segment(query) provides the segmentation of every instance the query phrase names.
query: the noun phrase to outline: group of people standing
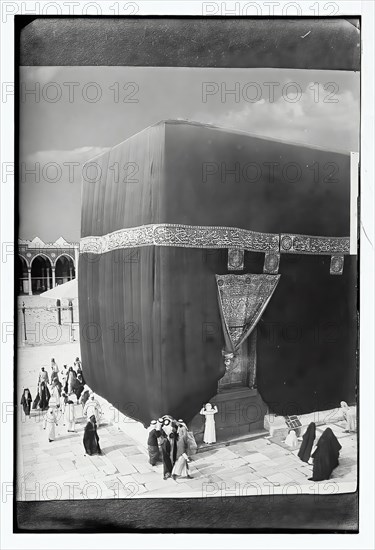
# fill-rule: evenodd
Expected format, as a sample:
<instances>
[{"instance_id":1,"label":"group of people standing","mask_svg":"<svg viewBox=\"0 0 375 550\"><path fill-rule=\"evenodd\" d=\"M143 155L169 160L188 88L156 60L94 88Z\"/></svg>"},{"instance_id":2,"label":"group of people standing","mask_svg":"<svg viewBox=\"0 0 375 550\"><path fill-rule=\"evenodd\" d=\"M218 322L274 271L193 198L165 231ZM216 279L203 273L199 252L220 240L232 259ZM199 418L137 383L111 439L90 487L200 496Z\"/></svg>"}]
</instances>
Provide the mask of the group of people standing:
<instances>
[{"instance_id":1,"label":"group of people standing","mask_svg":"<svg viewBox=\"0 0 375 550\"><path fill-rule=\"evenodd\" d=\"M190 432L182 419L176 420L169 415L165 415L157 420L152 420L150 425L147 444L148 444L149 463L154 466L161 460L163 464L163 479L166 480L170 478L184 477L191 478L189 471L189 463L192 455L196 453L197 449L197 445L192 432Z\"/></svg>"},{"instance_id":2,"label":"group of people standing","mask_svg":"<svg viewBox=\"0 0 375 550\"><path fill-rule=\"evenodd\" d=\"M331 473L339 465L339 453L342 447L331 428L326 428L315 444L316 434L316 426L314 422L311 422L303 436L301 445L297 456L304 462L310 463L310 459L313 459L313 473L309 480L314 481L330 480Z\"/></svg>"},{"instance_id":3,"label":"group of people standing","mask_svg":"<svg viewBox=\"0 0 375 550\"><path fill-rule=\"evenodd\" d=\"M76 405L80 404L82 408L82 416L88 419L84 432L83 444L87 455L101 454L97 429L100 423L102 412L100 405L94 394L86 384L83 374L81 361L76 357L73 368L66 365L60 370L54 358L51 359L51 372L50 377L45 367L41 367L37 383L37 393L33 402L29 388L24 388L21 400L24 415L26 419L30 418L31 409L46 411L44 416L43 429L47 430L49 442L53 442L56 438L55 428L61 420L67 428L67 432L76 433L76 422L77 418Z\"/></svg>"},{"instance_id":4,"label":"group of people standing","mask_svg":"<svg viewBox=\"0 0 375 550\"><path fill-rule=\"evenodd\" d=\"M316 441L316 424L312 421L307 428L302 438L302 442L298 452L298 456L302 461L313 465L313 473L309 480L314 481L320 481L330 479L332 472L339 464L339 454L342 447L333 431L329 427L325 429L320 437ZM344 433L355 433L357 430L355 409L349 406L343 400L340 404L342 415L345 422L345 426ZM285 444L292 449L298 447L298 439L295 430L291 430L285 440Z\"/></svg>"}]
</instances>

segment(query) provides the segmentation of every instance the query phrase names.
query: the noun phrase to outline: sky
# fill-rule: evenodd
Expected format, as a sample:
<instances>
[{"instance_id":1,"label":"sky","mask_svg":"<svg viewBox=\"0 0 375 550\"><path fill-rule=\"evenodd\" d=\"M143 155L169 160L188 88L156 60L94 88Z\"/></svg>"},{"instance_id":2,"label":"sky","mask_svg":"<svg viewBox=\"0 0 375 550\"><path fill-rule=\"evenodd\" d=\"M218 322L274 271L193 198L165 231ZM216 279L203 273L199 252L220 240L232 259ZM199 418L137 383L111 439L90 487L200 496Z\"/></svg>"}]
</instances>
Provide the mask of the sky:
<instances>
[{"instance_id":1,"label":"sky","mask_svg":"<svg viewBox=\"0 0 375 550\"><path fill-rule=\"evenodd\" d=\"M352 72L278 69L157 68L153 67L20 67L20 177L19 188L20 238L31 239L37 236L46 242L51 242L62 236L68 241L79 242L80 226L82 166L85 162L148 126L165 119L186 119L244 131L263 136L344 151L359 151L360 75Z\"/></svg>"}]
</instances>

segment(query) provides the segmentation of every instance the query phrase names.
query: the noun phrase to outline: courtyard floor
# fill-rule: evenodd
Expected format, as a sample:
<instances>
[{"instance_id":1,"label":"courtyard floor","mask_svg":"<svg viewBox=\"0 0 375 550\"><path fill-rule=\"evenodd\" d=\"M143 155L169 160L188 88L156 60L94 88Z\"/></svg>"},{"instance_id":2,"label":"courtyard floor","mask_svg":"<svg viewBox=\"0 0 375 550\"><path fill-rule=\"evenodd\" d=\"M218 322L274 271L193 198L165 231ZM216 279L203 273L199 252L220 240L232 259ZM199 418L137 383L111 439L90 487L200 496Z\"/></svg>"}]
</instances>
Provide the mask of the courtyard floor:
<instances>
[{"instance_id":1,"label":"courtyard floor","mask_svg":"<svg viewBox=\"0 0 375 550\"><path fill-rule=\"evenodd\" d=\"M199 450L190 463L191 479L164 480L162 474L162 464L152 467L148 462L144 427L123 416L100 397L105 416L98 430L103 456L85 456L82 440L85 422L81 415L81 405L76 405L77 433L68 433L61 420L57 426L55 442L49 443L47 432L42 429L43 412L33 411L30 419L24 420L18 410L17 500L51 500L162 497L212 497L308 493L318 495L354 492L357 484L357 434L346 434L341 422L317 426L317 436L321 434L328 425L333 429L342 446L339 466L333 471L332 479L320 483L308 481L312 473L312 466L304 463L291 451L265 437L248 440L242 440ZM18 351L18 402L24 387L28 387L35 398L37 377L41 366L49 366L51 357L55 358L60 368L65 363L72 366L75 357L80 355L79 343L31 347L20 347Z\"/></svg>"}]
</instances>

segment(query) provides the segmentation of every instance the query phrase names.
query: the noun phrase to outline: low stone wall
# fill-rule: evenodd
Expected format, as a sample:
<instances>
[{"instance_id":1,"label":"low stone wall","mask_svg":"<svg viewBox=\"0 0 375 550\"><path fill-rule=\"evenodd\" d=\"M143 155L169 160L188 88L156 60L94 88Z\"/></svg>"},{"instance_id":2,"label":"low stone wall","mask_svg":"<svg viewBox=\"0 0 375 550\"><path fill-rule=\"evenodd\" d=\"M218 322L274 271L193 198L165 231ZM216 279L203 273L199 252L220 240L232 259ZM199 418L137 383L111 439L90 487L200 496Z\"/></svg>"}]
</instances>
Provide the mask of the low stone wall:
<instances>
[{"instance_id":1,"label":"low stone wall","mask_svg":"<svg viewBox=\"0 0 375 550\"><path fill-rule=\"evenodd\" d=\"M18 345L30 345L34 346L43 345L56 345L70 342L79 339L79 327L78 323L79 317L78 305L76 300L73 301L73 333L72 335L71 313L68 307L68 300L62 300L61 309L61 325L58 324L56 300L46 299L39 296L20 296L17 301L17 341ZM25 306L26 338L25 340L25 329L22 308L24 302Z\"/></svg>"}]
</instances>

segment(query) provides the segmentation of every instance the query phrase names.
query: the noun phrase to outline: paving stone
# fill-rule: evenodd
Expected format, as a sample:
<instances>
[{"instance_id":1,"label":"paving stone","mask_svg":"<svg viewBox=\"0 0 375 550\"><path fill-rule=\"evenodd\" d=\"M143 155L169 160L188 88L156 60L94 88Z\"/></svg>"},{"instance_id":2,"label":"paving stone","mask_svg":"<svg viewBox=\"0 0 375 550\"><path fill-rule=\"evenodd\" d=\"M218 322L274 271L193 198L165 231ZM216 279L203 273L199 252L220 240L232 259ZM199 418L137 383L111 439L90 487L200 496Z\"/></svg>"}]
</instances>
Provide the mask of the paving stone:
<instances>
[{"instance_id":1,"label":"paving stone","mask_svg":"<svg viewBox=\"0 0 375 550\"><path fill-rule=\"evenodd\" d=\"M137 473L137 471L133 465L129 462L129 460L124 457L120 458L116 457L112 460L114 466L116 467L120 474L124 475L133 473Z\"/></svg>"},{"instance_id":2,"label":"paving stone","mask_svg":"<svg viewBox=\"0 0 375 550\"><path fill-rule=\"evenodd\" d=\"M278 471L278 469L274 467L273 463L267 464L262 463L256 462L258 463L252 463L251 465L253 472L261 477L264 477L268 475L272 475L272 473L274 473Z\"/></svg>"},{"instance_id":3,"label":"paving stone","mask_svg":"<svg viewBox=\"0 0 375 550\"><path fill-rule=\"evenodd\" d=\"M290 477L295 480L297 481L306 480L309 476L310 478L309 472L305 472L304 470L295 469L291 469L290 472Z\"/></svg>"},{"instance_id":4,"label":"paving stone","mask_svg":"<svg viewBox=\"0 0 375 550\"><path fill-rule=\"evenodd\" d=\"M136 455L132 457L128 457L129 462L132 464L138 473L147 473L154 470L155 466L151 466L148 461L148 457L142 454L143 455Z\"/></svg>"},{"instance_id":5,"label":"paving stone","mask_svg":"<svg viewBox=\"0 0 375 550\"><path fill-rule=\"evenodd\" d=\"M137 483L142 484L150 483L154 481L156 479L162 479L163 475L162 476L162 472L153 471L148 473L143 474L137 473L132 474L132 477Z\"/></svg>"},{"instance_id":6,"label":"paving stone","mask_svg":"<svg viewBox=\"0 0 375 550\"><path fill-rule=\"evenodd\" d=\"M245 472L247 473L242 473L239 475L236 474L233 478L233 482L238 482L242 484L255 482L253 483L258 483L261 478L257 475L255 473Z\"/></svg>"},{"instance_id":7,"label":"paving stone","mask_svg":"<svg viewBox=\"0 0 375 550\"><path fill-rule=\"evenodd\" d=\"M265 455L261 453L253 453L243 457L244 460L250 464L254 464L260 462L264 463L265 462L271 462L270 458Z\"/></svg>"},{"instance_id":8,"label":"paving stone","mask_svg":"<svg viewBox=\"0 0 375 550\"><path fill-rule=\"evenodd\" d=\"M236 474L236 471L234 470L224 470L220 472L219 472L216 474L210 474L212 475L216 475L220 477L223 482L232 482Z\"/></svg>"},{"instance_id":9,"label":"paving stone","mask_svg":"<svg viewBox=\"0 0 375 550\"><path fill-rule=\"evenodd\" d=\"M208 476L198 478L188 479L184 487L189 487L189 489L195 490L200 497L205 495L208 492L210 492L210 488L207 486L213 486L216 491L219 485L224 482L220 480L219 484L215 482L210 482Z\"/></svg>"},{"instance_id":10,"label":"paving stone","mask_svg":"<svg viewBox=\"0 0 375 550\"><path fill-rule=\"evenodd\" d=\"M234 453L237 455L242 456L249 453L249 447L247 447L243 444L239 444L237 445L233 445L231 448L233 453Z\"/></svg>"},{"instance_id":11,"label":"paving stone","mask_svg":"<svg viewBox=\"0 0 375 550\"><path fill-rule=\"evenodd\" d=\"M283 485L290 483L292 480L291 478L283 473L274 473L274 474L266 476L267 479L271 482L276 484Z\"/></svg>"},{"instance_id":12,"label":"paving stone","mask_svg":"<svg viewBox=\"0 0 375 550\"><path fill-rule=\"evenodd\" d=\"M158 477L154 477L156 478L151 481L149 481L145 483L145 487L148 491L152 491L156 489L164 489L166 483L171 483L174 481L170 479L166 480L163 480L165 479Z\"/></svg>"},{"instance_id":13,"label":"paving stone","mask_svg":"<svg viewBox=\"0 0 375 550\"><path fill-rule=\"evenodd\" d=\"M221 466L209 466L207 467L197 467L196 470L197 471L201 473L202 475L206 475L213 474L224 470L223 469ZM191 469L190 466L189 464L189 469Z\"/></svg>"},{"instance_id":14,"label":"paving stone","mask_svg":"<svg viewBox=\"0 0 375 550\"><path fill-rule=\"evenodd\" d=\"M238 458L226 461L225 461L220 464L221 468L232 470L236 470L241 467L245 465L248 465L248 462L240 457L238 457Z\"/></svg>"}]
</instances>

